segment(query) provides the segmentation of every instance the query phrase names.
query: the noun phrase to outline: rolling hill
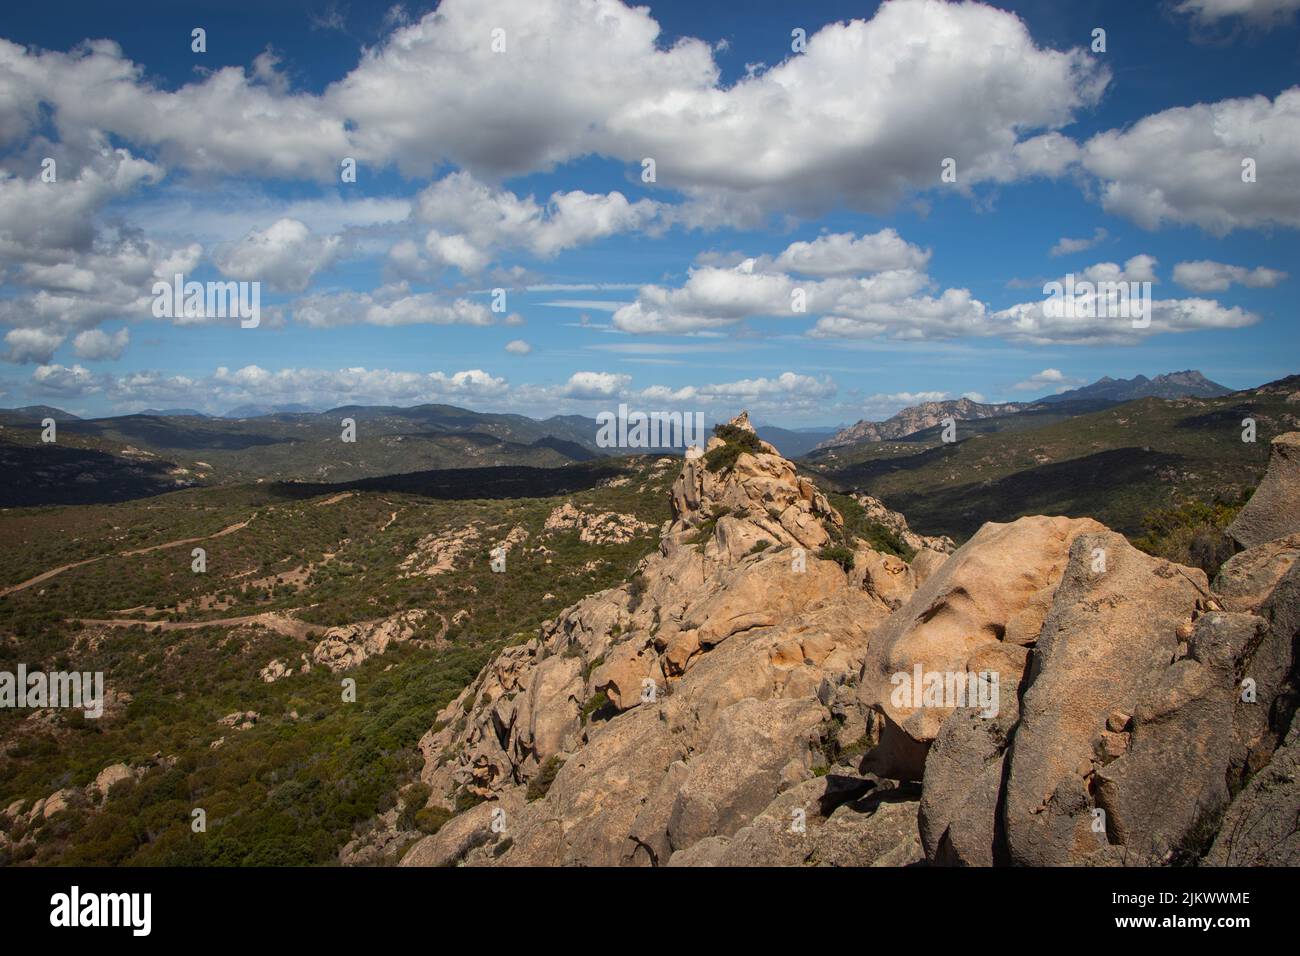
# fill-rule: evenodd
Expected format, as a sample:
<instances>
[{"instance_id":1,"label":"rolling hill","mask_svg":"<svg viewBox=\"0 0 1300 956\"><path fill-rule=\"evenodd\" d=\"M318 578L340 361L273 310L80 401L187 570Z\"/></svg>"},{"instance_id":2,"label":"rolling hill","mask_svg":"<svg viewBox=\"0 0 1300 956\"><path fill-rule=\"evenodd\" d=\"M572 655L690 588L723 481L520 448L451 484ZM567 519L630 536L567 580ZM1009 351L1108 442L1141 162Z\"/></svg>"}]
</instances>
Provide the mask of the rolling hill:
<instances>
[{"instance_id":1,"label":"rolling hill","mask_svg":"<svg viewBox=\"0 0 1300 956\"><path fill-rule=\"evenodd\" d=\"M84 420L45 406L0 411L0 506L121 501L192 486L264 480L343 481L424 470L517 465L546 468L599 458L607 453L595 445L596 422L571 415L540 421L519 415L485 414L445 405L424 405L407 408L383 406L343 406L320 413L281 412L240 419L187 415L137 414ZM40 421L48 416L58 421L56 443L42 443ZM343 419L355 422L355 443L343 442Z\"/></svg>"}]
</instances>

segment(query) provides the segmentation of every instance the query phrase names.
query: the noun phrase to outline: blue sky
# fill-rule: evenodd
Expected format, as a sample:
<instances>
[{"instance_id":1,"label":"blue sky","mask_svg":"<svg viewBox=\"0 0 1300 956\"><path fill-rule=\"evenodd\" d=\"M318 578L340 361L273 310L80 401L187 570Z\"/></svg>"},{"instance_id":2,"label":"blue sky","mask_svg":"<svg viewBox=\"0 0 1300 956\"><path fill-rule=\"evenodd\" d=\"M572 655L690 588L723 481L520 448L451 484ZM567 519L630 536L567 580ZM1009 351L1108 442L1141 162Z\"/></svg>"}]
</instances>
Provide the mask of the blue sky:
<instances>
[{"instance_id":1,"label":"blue sky","mask_svg":"<svg viewBox=\"0 0 1300 956\"><path fill-rule=\"evenodd\" d=\"M1225 385L1242 388L1298 371L1295 300L1300 191L1299 0L957 4L926 0L795 5L658 3L637 10L611 0L446 0L442 5L243 3L11 6L0 19L0 405L48 403L89 415L184 405L218 413L240 403L446 402L483 410L591 414L618 404L730 414L746 406L757 419L794 426L883 418L916 400L966 396L1021 401L1099 378L1196 368ZM1049 322L1040 315L1044 282L1066 276L1153 282L1150 329L1111 318ZM260 282L263 321L156 319L151 285L179 270L189 279ZM357 159L357 182L339 181L342 158ZM192 28L206 30L206 52L191 51ZM56 160L57 181L40 181L45 157ZM494 288L506 289L506 311L490 310ZM1242 159L1254 160L1256 181L1241 182ZM655 183L642 181L643 158L655 159ZM1105 29L1105 52L1092 51L1094 28ZM955 160L956 182L940 179L946 158Z\"/></svg>"}]
</instances>

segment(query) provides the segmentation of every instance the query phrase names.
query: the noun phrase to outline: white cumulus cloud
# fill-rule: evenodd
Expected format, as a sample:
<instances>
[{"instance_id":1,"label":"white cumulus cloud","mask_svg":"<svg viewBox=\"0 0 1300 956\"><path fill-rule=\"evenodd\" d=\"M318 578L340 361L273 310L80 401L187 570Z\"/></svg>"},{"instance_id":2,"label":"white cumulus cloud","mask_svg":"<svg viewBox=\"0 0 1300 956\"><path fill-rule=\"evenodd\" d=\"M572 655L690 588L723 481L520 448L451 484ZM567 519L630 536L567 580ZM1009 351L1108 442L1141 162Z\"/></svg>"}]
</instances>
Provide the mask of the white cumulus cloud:
<instances>
[{"instance_id":1,"label":"white cumulus cloud","mask_svg":"<svg viewBox=\"0 0 1300 956\"><path fill-rule=\"evenodd\" d=\"M106 360L115 360L120 358L129 344L130 336L129 328L121 328L117 332L110 334L100 329L92 329L81 332L73 339L73 348L78 358L89 361Z\"/></svg>"},{"instance_id":2,"label":"white cumulus cloud","mask_svg":"<svg viewBox=\"0 0 1300 956\"><path fill-rule=\"evenodd\" d=\"M1195 292L1223 291L1235 283L1251 288L1273 288L1288 277L1286 272L1265 267L1250 268L1225 264L1209 260L1178 262L1174 267L1173 278L1176 283Z\"/></svg>"}]
</instances>

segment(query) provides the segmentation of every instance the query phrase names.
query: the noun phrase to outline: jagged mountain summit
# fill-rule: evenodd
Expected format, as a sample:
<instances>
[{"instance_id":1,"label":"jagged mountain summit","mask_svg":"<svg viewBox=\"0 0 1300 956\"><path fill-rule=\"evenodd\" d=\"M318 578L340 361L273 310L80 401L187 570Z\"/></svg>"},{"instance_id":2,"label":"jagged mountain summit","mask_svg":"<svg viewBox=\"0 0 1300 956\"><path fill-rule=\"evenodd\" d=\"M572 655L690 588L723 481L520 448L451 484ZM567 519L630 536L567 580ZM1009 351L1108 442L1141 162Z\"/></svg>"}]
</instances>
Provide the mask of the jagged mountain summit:
<instances>
[{"instance_id":1,"label":"jagged mountain summit","mask_svg":"<svg viewBox=\"0 0 1300 956\"><path fill-rule=\"evenodd\" d=\"M906 408L883 422L861 420L815 446L818 450L864 441L875 442L899 439L939 424L944 419L950 417L959 421L977 420L1016 413L1029 406L1023 403L982 404L966 397L957 400L928 402Z\"/></svg>"},{"instance_id":2,"label":"jagged mountain summit","mask_svg":"<svg viewBox=\"0 0 1300 956\"><path fill-rule=\"evenodd\" d=\"M1232 390L1210 380L1197 370L1185 370L1156 376L1152 379L1140 374L1131 379L1116 379L1106 376L1089 385L1043 397L1037 401L1045 403L1100 399L1118 402L1124 402L1149 397L1171 399L1220 396L1230 394Z\"/></svg>"},{"instance_id":3,"label":"jagged mountain summit","mask_svg":"<svg viewBox=\"0 0 1300 956\"><path fill-rule=\"evenodd\" d=\"M372 827L342 851L344 863L377 862L387 848L413 842L403 865L972 865L1259 864L1300 862L1300 837L1295 832L1298 680L1291 647L1300 625L1300 518L1276 503L1300 498L1291 434L1275 440L1267 493L1237 540L1273 535L1229 559L1211 585L1203 572L1145 554L1093 519L1036 516L987 525L954 554L948 541L913 537L901 556L873 549L844 515L739 417L686 462L671 489L672 511L658 547L624 584L573 604L526 642L507 648L442 712L421 742L429 811L447 818L430 836Z\"/></svg>"}]
</instances>

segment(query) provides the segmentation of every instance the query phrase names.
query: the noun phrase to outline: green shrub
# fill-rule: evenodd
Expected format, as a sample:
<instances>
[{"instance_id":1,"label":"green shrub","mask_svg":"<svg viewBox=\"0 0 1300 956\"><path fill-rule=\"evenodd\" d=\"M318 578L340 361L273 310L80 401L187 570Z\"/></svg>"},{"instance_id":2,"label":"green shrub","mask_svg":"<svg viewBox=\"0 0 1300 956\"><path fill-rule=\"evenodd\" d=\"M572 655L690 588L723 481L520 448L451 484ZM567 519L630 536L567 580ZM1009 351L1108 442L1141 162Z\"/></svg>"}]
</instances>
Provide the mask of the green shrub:
<instances>
[{"instance_id":1,"label":"green shrub","mask_svg":"<svg viewBox=\"0 0 1300 956\"><path fill-rule=\"evenodd\" d=\"M1234 546L1224 531L1240 510L1240 506L1220 502L1189 501L1177 507L1156 509L1147 512L1143 520L1145 534L1133 540L1134 545L1145 552L1177 563L1201 568L1212 580L1222 564L1234 553Z\"/></svg>"},{"instance_id":2,"label":"green shrub","mask_svg":"<svg viewBox=\"0 0 1300 956\"><path fill-rule=\"evenodd\" d=\"M869 518L863 506L850 496L832 493L827 497L844 519L843 529L827 527L828 533L846 543L858 538L873 550L897 556L908 562L915 556L915 550L909 547L895 531Z\"/></svg>"},{"instance_id":3,"label":"green shrub","mask_svg":"<svg viewBox=\"0 0 1300 956\"><path fill-rule=\"evenodd\" d=\"M454 814L450 811L440 806L428 806L417 811L414 817L415 828L426 834L435 834L446 823L453 818Z\"/></svg>"},{"instance_id":4,"label":"green shrub","mask_svg":"<svg viewBox=\"0 0 1300 956\"><path fill-rule=\"evenodd\" d=\"M402 809L399 815L399 826L405 830L415 829L417 825L416 820L418 812L425 806L431 793L431 788L423 782L417 782L406 788L402 793Z\"/></svg>"},{"instance_id":5,"label":"green shrub","mask_svg":"<svg viewBox=\"0 0 1300 956\"><path fill-rule=\"evenodd\" d=\"M526 797L529 802L545 798L558 772L563 765L563 761L556 755L552 755L543 763L535 777L528 782Z\"/></svg>"},{"instance_id":6,"label":"green shrub","mask_svg":"<svg viewBox=\"0 0 1300 956\"><path fill-rule=\"evenodd\" d=\"M453 800L455 813L460 813L464 812L483 802L485 798L469 791L467 788L460 788L456 793Z\"/></svg>"},{"instance_id":7,"label":"green shrub","mask_svg":"<svg viewBox=\"0 0 1300 956\"><path fill-rule=\"evenodd\" d=\"M845 572L851 571L854 566L854 552L849 548L839 545L831 545L822 548L819 553L820 558L838 563Z\"/></svg>"},{"instance_id":8,"label":"green shrub","mask_svg":"<svg viewBox=\"0 0 1300 956\"><path fill-rule=\"evenodd\" d=\"M605 692L601 691L594 695L584 706L582 710L582 717L583 723L588 722L596 713L609 704L609 700Z\"/></svg>"}]
</instances>

